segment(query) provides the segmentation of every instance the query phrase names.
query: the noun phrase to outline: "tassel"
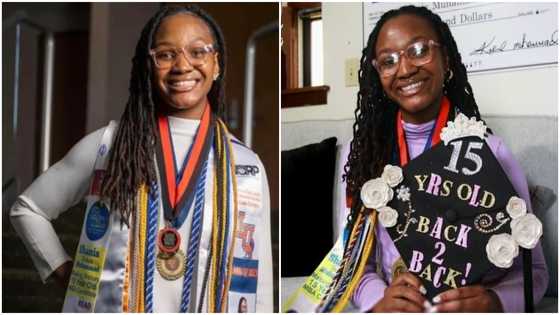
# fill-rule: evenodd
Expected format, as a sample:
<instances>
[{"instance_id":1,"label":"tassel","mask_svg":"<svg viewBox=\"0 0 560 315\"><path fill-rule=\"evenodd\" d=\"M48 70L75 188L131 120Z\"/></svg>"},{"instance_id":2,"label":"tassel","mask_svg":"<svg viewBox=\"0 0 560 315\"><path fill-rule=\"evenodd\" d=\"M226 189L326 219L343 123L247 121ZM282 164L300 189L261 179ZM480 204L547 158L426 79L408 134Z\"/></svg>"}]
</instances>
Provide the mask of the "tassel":
<instances>
[{"instance_id":1,"label":"tassel","mask_svg":"<svg viewBox=\"0 0 560 315\"><path fill-rule=\"evenodd\" d=\"M352 277L352 280L339 301L336 304L330 312L338 313L342 311L346 306L356 287L363 275L372 248L375 241L375 232L376 216L377 212L373 211L370 215L370 219L372 223L368 233L367 237L362 254L360 258L360 262L357 270Z\"/></svg>"}]
</instances>

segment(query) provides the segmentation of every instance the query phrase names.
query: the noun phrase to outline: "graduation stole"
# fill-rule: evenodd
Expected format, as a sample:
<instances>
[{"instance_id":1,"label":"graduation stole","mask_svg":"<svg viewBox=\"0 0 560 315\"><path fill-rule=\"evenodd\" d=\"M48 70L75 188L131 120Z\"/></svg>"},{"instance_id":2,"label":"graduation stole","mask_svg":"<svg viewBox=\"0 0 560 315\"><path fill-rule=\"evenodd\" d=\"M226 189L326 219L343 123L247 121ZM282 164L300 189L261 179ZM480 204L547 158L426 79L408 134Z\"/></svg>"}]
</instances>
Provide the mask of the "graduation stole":
<instances>
[{"instance_id":1,"label":"graduation stole","mask_svg":"<svg viewBox=\"0 0 560 315\"><path fill-rule=\"evenodd\" d=\"M180 312L201 311L206 297L207 312L225 312L232 273L233 251L233 232L237 226L237 199L235 171L232 147L225 124L212 113L208 103L203 112L200 124L188 154L180 170L175 162L172 141L167 117L163 116L158 117L158 139L156 149L157 166L160 175L161 199L165 222L165 227L157 231L159 190L157 184L143 185L139 192L139 208L137 219L136 245L132 254L132 260L136 265L135 283L125 295L123 305L131 305L130 311L143 312L153 312L153 277L156 269L164 279L171 281L183 278L182 298ZM196 271L195 263L197 259L202 228L202 217L204 205L204 191L208 156L213 145L214 157L212 233L208 260L204 275L202 290L197 301L191 301L191 290L193 275ZM187 217L193 203L195 203L186 255L180 248L181 237L178 230ZM125 287L130 282L125 280Z\"/></svg>"},{"instance_id":2,"label":"graduation stole","mask_svg":"<svg viewBox=\"0 0 560 315\"><path fill-rule=\"evenodd\" d=\"M335 275L331 283L316 310L319 312L342 312L346 306L363 275L368 258L375 243L375 239L376 211L372 211L362 206L357 215L354 225L350 231L350 224L345 227L344 234L348 235L348 239L345 244L341 262ZM446 124L450 108L450 103L447 97L443 96L441 101L439 113L436 123L426 144L425 150L439 143L441 130ZM396 124L398 156L402 167L409 161L409 157L405 134L402 125L402 115L400 111L397 114ZM366 246L359 246L363 243Z\"/></svg>"}]
</instances>

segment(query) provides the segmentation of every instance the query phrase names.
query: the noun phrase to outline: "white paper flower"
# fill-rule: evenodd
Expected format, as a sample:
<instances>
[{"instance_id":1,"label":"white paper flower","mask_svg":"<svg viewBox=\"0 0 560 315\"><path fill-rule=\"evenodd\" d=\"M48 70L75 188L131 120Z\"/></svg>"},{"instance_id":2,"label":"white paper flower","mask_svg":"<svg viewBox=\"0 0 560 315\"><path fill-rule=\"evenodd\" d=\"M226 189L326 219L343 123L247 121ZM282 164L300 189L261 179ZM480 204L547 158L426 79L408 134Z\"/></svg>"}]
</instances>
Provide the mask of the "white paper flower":
<instances>
[{"instance_id":1,"label":"white paper flower","mask_svg":"<svg viewBox=\"0 0 560 315\"><path fill-rule=\"evenodd\" d=\"M518 256L519 250L518 246L512 236L506 233L501 233L503 234L492 235L489 240L486 246L486 251L489 261L498 267L503 268L508 268L512 266L514 258Z\"/></svg>"},{"instance_id":2,"label":"white paper flower","mask_svg":"<svg viewBox=\"0 0 560 315\"><path fill-rule=\"evenodd\" d=\"M402 169L398 166L387 164L384 168L384 170L381 176L390 187L396 187L403 179L403 174Z\"/></svg>"},{"instance_id":3,"label":"white paper flower","mask_svg":"<svg viewBox=\"0 0 560 315\"><path fill-rule=\"evenodd\" d=\"M524 248L529 249L533 249L537 244L539 240L543 233L543 229L542 224L538 218L532 213L525 214L526 215L513 219L510 225L513 239L517 242L518 245Z\"/></svg>"},{"instance_id":4,"label":"white paper flower","mask_svg":"<svg viewBox=\"0 0 560 315\"><path fill-rule=\"evenodd\" d=\"M398 216L398 212L394 209L390 207L386 206L385 206L378 209L378 217L379 221L384 227L389 228L395 226L397 222Z\"/></svg>"},{"instance_id":5,"label":"white paper flower","mask_svg":"<svg viewBox=\"0 0 560 315\"><path fill-rule=\"evenodd\" d=\"M366 208L377 209L381 207L386 205L393 197L393 191L385 182L382 178L376 178L366 182L362 187L361 192L361 198L363 203Z\"/></svg>"},{"instance_id":6,"label":"white paper flower","mask_svg":"<svg viewBox=\"0 0 560 315\"><path fill-rule=\"evenodd\" d=\"M526 208L526 204L524 200L518 197L514 196L510 198L506 207L506 210L511 218L514 219L524 216L527 212Z\"/></svg>"},{"instance_id":7,"label":"white paper flower","mask_svg":"<svg viewBox=\"0 0 560 315\"><path fill-rule=\"evenodd\" d=\"M402 185L396 190L397 194L397 199L402 200L400 201L406 202L410 200L410 196L411 196L409 187L407 187L403 185Z\"/></svg>"}]
</instances>

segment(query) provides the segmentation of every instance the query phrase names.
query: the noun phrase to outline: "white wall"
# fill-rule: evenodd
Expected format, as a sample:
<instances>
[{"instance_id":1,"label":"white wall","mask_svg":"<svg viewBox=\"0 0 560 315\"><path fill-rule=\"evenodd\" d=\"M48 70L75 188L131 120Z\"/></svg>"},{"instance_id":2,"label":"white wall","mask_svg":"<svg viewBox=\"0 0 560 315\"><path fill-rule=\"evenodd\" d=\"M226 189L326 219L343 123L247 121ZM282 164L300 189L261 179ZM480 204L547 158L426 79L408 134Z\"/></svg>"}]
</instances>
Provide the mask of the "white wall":
<instances>
[{"instance_id":1,"label":"white wall","mask_svg":"<svg viewBox=\"0 0 560 315\"><path fill-rule=\"evenodd\" d=\"M282 122L308 120L336 120L353 118L356 105L356 95L358 87L346 87L344 81L344 63L346 58L360 58L362 49L362 3L322 3L322 9L323 17L325 84L329 86L328 101L326 105L309 106L297 108L282 109ZM558 92L558 67L471 75L469 79L482 115L522 115L557 116Z\"/></svg>"}]
</instances>

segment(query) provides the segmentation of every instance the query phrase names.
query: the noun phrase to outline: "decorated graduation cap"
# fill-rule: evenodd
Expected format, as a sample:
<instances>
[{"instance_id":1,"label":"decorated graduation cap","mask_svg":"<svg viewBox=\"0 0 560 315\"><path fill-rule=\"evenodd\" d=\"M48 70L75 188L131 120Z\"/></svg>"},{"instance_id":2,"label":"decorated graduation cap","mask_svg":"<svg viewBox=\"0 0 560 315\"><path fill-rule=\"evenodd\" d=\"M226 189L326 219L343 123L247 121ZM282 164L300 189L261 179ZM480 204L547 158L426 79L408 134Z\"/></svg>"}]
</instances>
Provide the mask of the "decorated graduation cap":
<instances>
[{"instance_id":1,"label":"decorated graduation cap","mask_svg":"<svg viewBox=\"0 0 560 315\"><path fill-rule=\"evenodd\" d=\"M530 249L535 247L542 233L542 224L533 214L527 213L525 202L519 198L507 176L485 141L486 126L480 121L460 114L441 131L441 142L409 162L402 168L387 164L381 177L366 182L362 188L361 196L364 206L377 211L379 223L386 227L408 271L419 277L427 290L426 297L430 299L447 290L477 283L493 268L510 268L521 247Z\"/></svg>"}]
</instances>

